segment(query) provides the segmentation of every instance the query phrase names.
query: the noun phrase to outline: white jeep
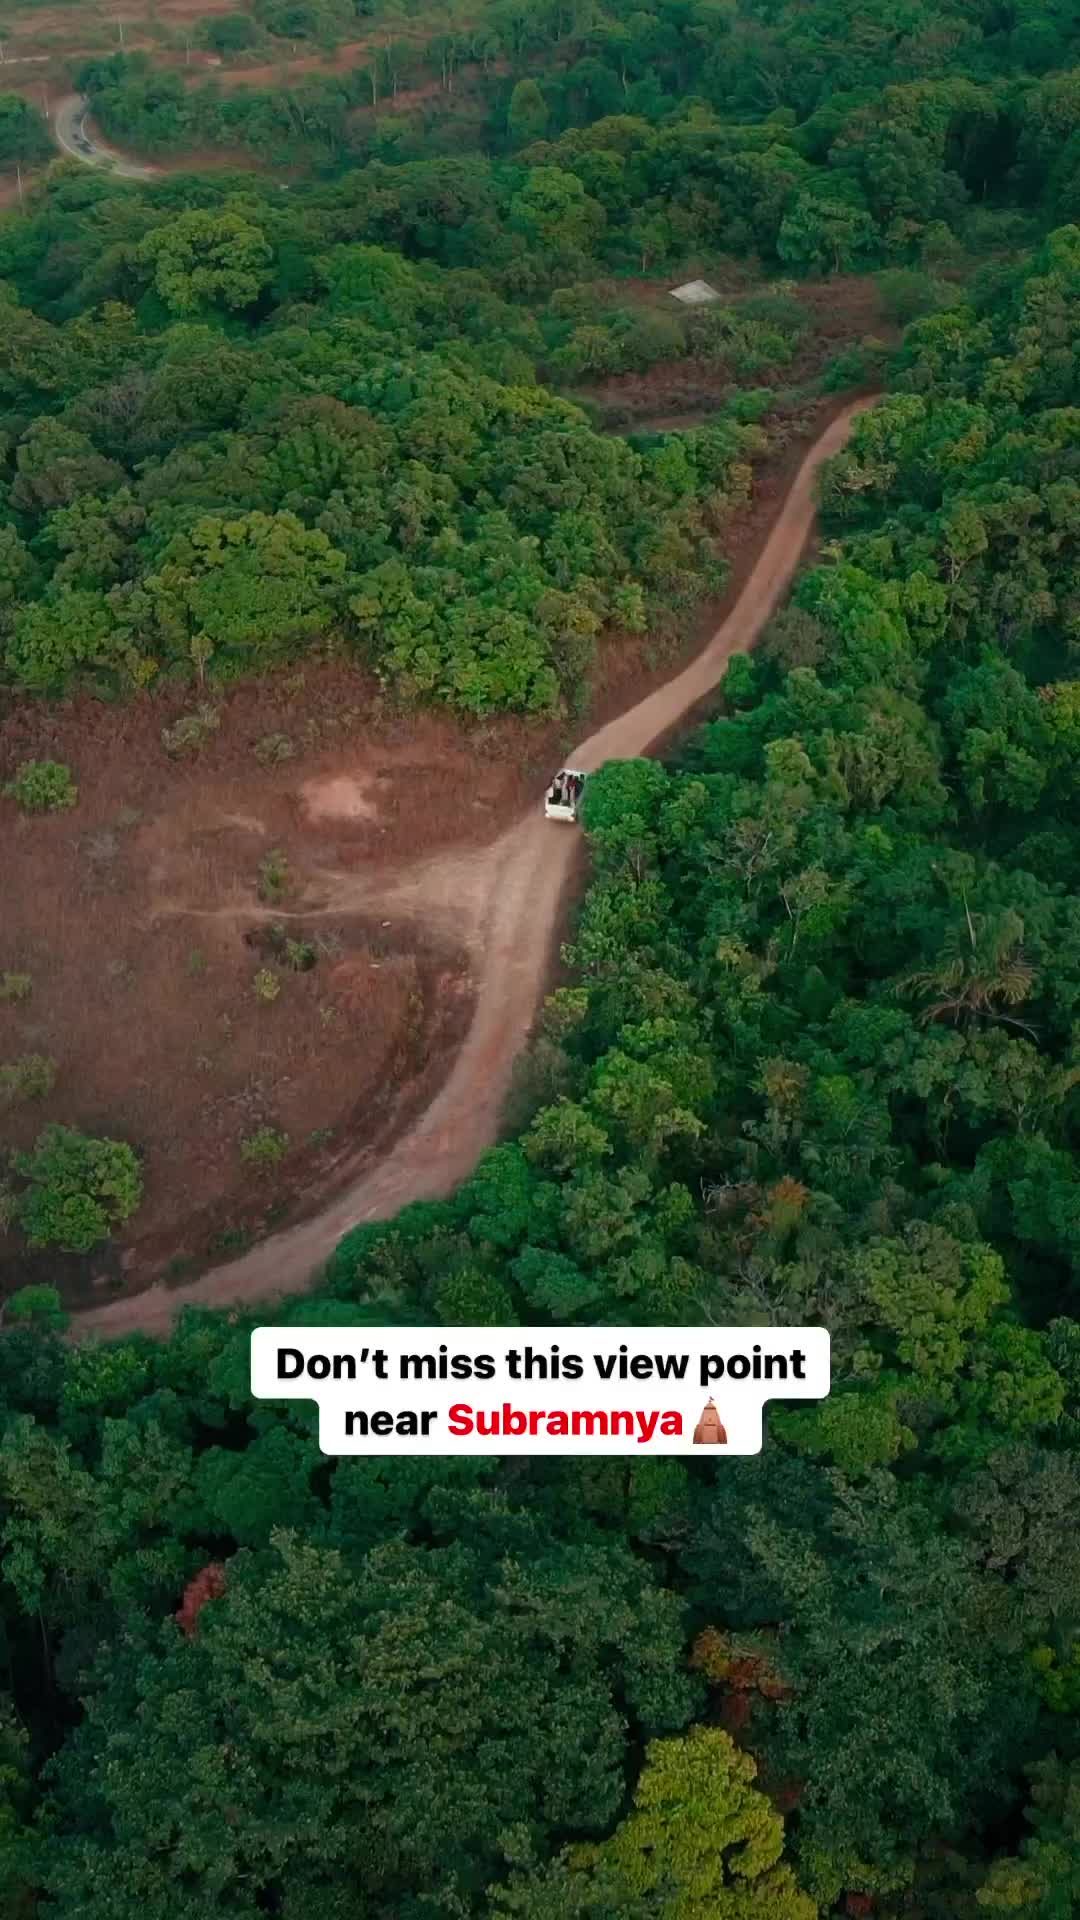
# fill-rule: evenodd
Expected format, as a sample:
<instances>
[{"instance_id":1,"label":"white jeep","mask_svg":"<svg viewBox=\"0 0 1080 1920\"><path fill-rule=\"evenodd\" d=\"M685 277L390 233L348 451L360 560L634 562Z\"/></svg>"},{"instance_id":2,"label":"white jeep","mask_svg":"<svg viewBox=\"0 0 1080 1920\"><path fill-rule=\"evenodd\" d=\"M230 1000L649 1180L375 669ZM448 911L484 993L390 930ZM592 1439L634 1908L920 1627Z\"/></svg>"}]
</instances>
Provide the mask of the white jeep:
<instances>
[{"instance_id":1,"label":"white jeep","mask_svg":"<svg viewBox=\"0 0 1080 1920\"><path fill-rule=\"evenodd\" d=\"M547 791L545 799L545 817L573 823L577 818L586 777L585 773L576 769L564 768L557 773Z\"/></svg>"}]
</instances>

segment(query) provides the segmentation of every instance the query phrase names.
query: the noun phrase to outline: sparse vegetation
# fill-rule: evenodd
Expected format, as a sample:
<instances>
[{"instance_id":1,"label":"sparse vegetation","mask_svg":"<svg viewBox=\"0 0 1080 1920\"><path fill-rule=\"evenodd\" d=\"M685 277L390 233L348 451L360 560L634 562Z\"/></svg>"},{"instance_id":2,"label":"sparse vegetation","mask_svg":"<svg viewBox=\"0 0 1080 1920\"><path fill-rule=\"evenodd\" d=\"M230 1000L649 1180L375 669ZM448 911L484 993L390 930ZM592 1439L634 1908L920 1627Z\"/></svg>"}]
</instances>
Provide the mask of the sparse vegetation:
<instances>
[{"instance_id":1,"label":"sparse vegetation","mask_svg":"<svg viewBox=\"0 0 1080 1920\"><path fill-rule=\"evenodd\" d=\"M67 766L59 762L28 760L20 765L15 775L4 787L4 793L11 798L26 812L55 812L74 808L78 799L78 789Z\"/></svg>"},{"instance_id":2,"label":"sparse vegetation","mask_svg":"<svg viewBox=\"0 0 1080 1920\"><path fill-rule=\"evenodd\" d=\"M262 1126L240 1140L240 1155L247 1164L266 1169L279 1165L288 1152L289 1144L288 1135L269 1126Z\"/></svg>"},{"instance_id":3,"label":"sparse vegetation","mask_svg":"<svg viewBox=\"0 0 1080 1920\"><path fill-rule=\"evenodd\" d=\"M289 882L289 870L287 858L281 850L272 850L265 855L258 866L257 893L260 900L267 904L277 904L286 894Z\"/></svg>"},{"instance_id":4,"label":"sparse vegetation","mask_svg":"<svg viewBox=\"0 0 1080 1920\"><path fill-rule=\"evenodd\" d=\"M212 1255L217 1258L227 1259L237 1257L252 1247L254 1236L250 1228L242 1225L231 1225L221 1229L214 1235L210 1249Z\"/></svg>"},{"instance_id":5,"label":"sparse vegetation","mask_svg":"<svg viewBox=\"0 0 1080 1920\"><path fill-rule=\"evenodd\" d=\"M162 729L161 738L166 751L172 756L197 753L206 746L221 727L221 712L209 702L203 702L193 711L182 716L170 726Z\"/></svg>"},{"instance_id":6,"label":"sparse vegetation","mask_svg":"<svg viewBox=\"0 0 1080 1920\"><path fill-rule=\"evenodd\" d=\"M314 968L318 957L314 945L308 941L287 939L285 943L284 954L285 965L293 972L306 972Z\"/></svg>"},{"instance_id":7,"label":"sparse vegetation","mask_svg":"<svg viewBox=\"0 0 1080 1920\"><path fill-rule=\"evenodd\" d=\"M269 766L286 762L295 755L295 743L284 733L276 732L263 735L254 747L255 759L263 766Z\"/></svg>"},{"instance_id":8,"label":"sparse vegetation","mask_svg":"<svg viewBox=\"0 0 1080 1920\"><path fill-rule=\"evenodd\" d=\"M270 968L262 968L255 973L252 984L253 993L260 1003L268 1005L276 1001L281 992L282 985L280 976Z\"/></svg>"},{"instance_id":9,"label":"sparse vegetation","mask_svg":"<svg viewBox=\"0 0 1080 1920\"><path fill-rule=\"evenodd\" d=\"M57 1068L55 1061L39 1054L26 1054L13 1062L0 1064L0 1108L25 1101L44 1098L51 1092L56 1080Z\"/></svg>"}]
</instances>

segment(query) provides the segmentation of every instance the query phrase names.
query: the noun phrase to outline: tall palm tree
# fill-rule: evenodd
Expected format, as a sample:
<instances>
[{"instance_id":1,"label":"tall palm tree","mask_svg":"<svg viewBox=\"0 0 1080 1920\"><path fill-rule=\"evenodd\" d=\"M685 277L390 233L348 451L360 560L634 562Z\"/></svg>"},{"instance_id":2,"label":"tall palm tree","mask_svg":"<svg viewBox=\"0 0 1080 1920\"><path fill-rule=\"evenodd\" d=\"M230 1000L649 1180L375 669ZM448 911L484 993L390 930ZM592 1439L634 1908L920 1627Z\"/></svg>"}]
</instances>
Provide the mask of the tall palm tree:
<instances>
[{"instance_id":1,"label":"tall palm tree","mask_svg":"<svg viewBox=\"0 0 1080 1920\"><path fill-rule=\"evenodd\" d=\"M951 1019L955 1025L969 1025L980 1019L1001 1022L1034 1034L1032 1026L1005 1010L1022 1004L1030 996L1036 981L1036 973L1022 951L1024 927L1021 917L1011 910L993 917L972 913L964 897L964 924L952 930L935 965L905 975L894 987L898 997L930 995L919 1016L921 1023Z\"/></svg>"}]
</instances>

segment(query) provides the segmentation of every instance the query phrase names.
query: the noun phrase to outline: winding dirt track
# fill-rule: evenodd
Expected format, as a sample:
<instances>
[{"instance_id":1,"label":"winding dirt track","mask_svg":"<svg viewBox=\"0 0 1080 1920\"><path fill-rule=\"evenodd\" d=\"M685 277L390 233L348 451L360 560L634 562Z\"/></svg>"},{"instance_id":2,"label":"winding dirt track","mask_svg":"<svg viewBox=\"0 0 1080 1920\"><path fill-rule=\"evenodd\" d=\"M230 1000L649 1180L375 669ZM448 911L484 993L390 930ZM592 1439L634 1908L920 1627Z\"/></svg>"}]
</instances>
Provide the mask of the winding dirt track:
<instances>
[{"instance_id":1,"label":"winding dirt track","mask_svg":"<svg viewBox=\"0 0 1080 1920\"><path fill-rule=\"evenodd\" d=\"M64 155L96 168L110 172L117 177L144 181L157 177L157 169L133 160L109 147L88 131L89 103L83 95L66 95L56 103L52 118L52 132L57 144Z\"/></svg>"},{"instance_id":2,"label":"winding dirt track","mask_svg":"<svg viewBox=\"0 0 1080 1920\"><path fill-rule=\"evenodd\" d=\"M75 1321L73 1334L115 1337L137 1330L163 1335L186 1303L220 1307L305 1290L345 1232L359 1223L387 1218L411 1202L443 1196L468 1176L482 1152L495 1140L515 1060L527 1039L547 977L551 947L560 925L563 898L579 844L575 831L546 821L538 807L487 849L422 863L382 890L352 876L329 876L342 884L327 912L374 903L402 918L453 929L473 954L477 980L477 1013L448 1078L426 1111L380 1163L366 1170L316 1215L272 1236L249 1253L181 1287L154 1286L140 1294L86 1310ZM835 418L808 453L734 609L687 669L573 749L565 762L590 772L610 759L642 756L716 687L732 654L749 650L789 585L814 524L814 480L820 464L842 448L854 417L874 402L862 398Z\"/></svg>"}]
</instances>

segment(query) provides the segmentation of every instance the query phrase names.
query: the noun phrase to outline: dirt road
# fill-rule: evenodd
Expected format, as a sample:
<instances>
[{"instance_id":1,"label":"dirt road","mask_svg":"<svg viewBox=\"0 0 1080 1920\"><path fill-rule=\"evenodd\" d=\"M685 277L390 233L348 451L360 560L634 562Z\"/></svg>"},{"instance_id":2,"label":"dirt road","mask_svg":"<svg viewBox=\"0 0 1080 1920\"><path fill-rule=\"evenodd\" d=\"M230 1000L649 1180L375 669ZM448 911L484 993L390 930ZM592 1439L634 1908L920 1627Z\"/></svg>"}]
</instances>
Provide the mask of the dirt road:
<instances>
[{"instance_id":1,"label":"dirt road","mask_svg":"<svg viewBox=\"0 0 1080 1920\"><path fill-rule=\"evenodd\" d=\"M158 170L126 158L105 145L88 131L89 106L85 97L73 93L56 102L51 124L54 138L63 153L88 165L108 171L121 178L143 180L155 178Z\"/></svg>"},{"instance_id":2,"label":"dirt road","mask_svg":"<svg viewBox=\"0 0 1080 1920\"><path fill-rule=\"evenodd\" d=\"M305 1289L349 1227L391 1216L410 1202L443 1196L463 1180L496 1136L515 1060L526 1042L547 977L551 948L560 926L563 897L581 843L574 829L545 821L539 804L486 850L424 862L381 891L357 876L324 876L330 895L327 913L372 904L402 920L452 928L473 954L478 1009L447 1081L424 1114L381 1162L364 1171L318 1214L276 1234L242 1257L178 1288L156 1287L84 1312L77 1317L75 1332L111 1338L137 1329L163 1335L182 1305L248 1303ZM813 524L815 472L844 445L854 416L873 403L863 398L831 423L807 454L737 604L700 654L683 672L571 750L566 763L592 771L610 759L642 756L717 686L732 655L750 648L793 578Z\"/></svg>"}]
</instances>

